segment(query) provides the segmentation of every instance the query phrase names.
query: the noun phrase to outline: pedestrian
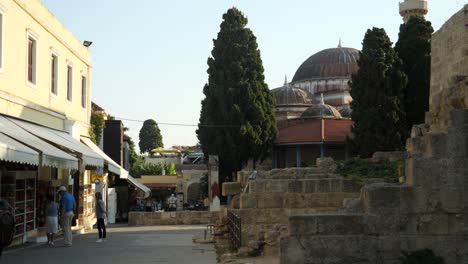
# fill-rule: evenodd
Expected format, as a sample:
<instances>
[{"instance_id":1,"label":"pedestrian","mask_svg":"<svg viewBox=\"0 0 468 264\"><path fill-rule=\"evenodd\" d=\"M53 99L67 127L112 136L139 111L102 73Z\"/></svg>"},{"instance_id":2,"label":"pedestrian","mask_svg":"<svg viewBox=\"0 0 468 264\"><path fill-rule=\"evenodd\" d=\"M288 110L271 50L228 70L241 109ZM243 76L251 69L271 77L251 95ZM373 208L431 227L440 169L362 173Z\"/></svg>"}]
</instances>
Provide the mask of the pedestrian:
<instances>
[{"instance_id":1,"label":"pedestrian","mask_svg":"<svg viewBox=\"0 0 468 264\"><path fill-rule=\"evenodd\" d=\"M0 259L1 259L2 252L4 247L5 249L8 245L9 246L13 239L14 234L15 220L13 214L14 210L7 201L1 198L0 199Z\"/></svg>"},{"instance_id":2,"label":"pedestrian","mask_svg":"<svg viewBox=\"0 0 468 264\"><path fill-rule=\"evenodd\" d=\"M144 211L148 212L152 212L153 210L153 205L151 197L150 199L149 197L146 201L146 206L145 204L146 210Z\"/></svg>"},{"instance_id":3,"label":"pedestrian","mask_svg":"<svg viewBox=\"0 0 468 264\"><path fill-rule=\"evenodd\" d=\"M174 194L170 194L172 195L168 198L169 210L170 211L176 211L177 207L177 199Z\"/></svg>"},{"instance_id":4,"label":"pedestrian","mask_svg":"<svg viewBox=\"0 0 468 264\"><path fill-rule=\"evenodd\" d=\"M66 186L61 186L58 191L61 196L60 204L61 210L60 208L61 216L61 225L63 229L64 237L64 246L72 246L72 236L71 227L75 209L76 207L76 203L74 197L67 190Z\"/></svg>"},{"instance_id":5,"label":"pedestrian","mask_svg":"<svg viewBox=\"0 0 468 264\"><path fill-rule=\"evenodd\" d=\"M99 236L98 240L95 242L99 243L107 241L106 240L106 229L104 219L105 221L106 215L105 205L102 199L102 193L100 192L96 192L95 195L96 198L95 209L97 221L97 225Z\"/></svg>"},{"instance_id":6,"label":"pedestrian","mask_svg":"<svg viewBox=\"0 0 468 264\"><path fill-rule=\"evenodd\" d=\"M58 220L59 204L54 200L54 196L49 194L47 197L48 202L46 206L46 220L47 240L47 244L53 246L54 244L54 235L57 234L58 230Z\"/></svg>"}]
</instances>

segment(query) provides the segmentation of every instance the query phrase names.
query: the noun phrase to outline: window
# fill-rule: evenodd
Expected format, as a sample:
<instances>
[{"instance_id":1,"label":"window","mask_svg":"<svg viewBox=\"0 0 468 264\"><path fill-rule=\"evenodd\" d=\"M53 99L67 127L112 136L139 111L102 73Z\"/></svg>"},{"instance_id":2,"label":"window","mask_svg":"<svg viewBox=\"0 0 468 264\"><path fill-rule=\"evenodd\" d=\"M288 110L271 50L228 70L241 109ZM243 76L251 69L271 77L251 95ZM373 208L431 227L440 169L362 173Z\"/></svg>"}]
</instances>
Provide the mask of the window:
<instances>
[{"instance_id":1,"label":"window","mask_svg":"<svg viewBox=\"0 0 468 264\"><path fill-rule=\"evenodd\" d=\"M67 100L71 102L72 100L72 66L68 65L67 68Z\"/></svg>"},{"instance_id":2,"label":"window","mask_svg":"<svg viewBox=\"0 0 468 264\"><path fill-rule=\"evenodd\" d=\"M29 36L28 39L28 56L27 67L28 65L27 72L27 77L29 82L33 84L36 84L36 47L37 45L36 40Z\"/></svg>"},{"instance_id":3,"label":"window","mask_svg":"<svg viewBox=\"0 0 468 264\"><path fill-rule=\"evenodd\" d=\"M57 84L58 84L57 80L58 72L57 74L58 68L58 59L56 55L52 53L51 58L51 93L55 94L56 96L58 93Z\"/></svg>"},{"instance_id":4,"label":"window","mask_svg":"<svg viewBox=\"0 0 468 264\"><path fill-rule=\"evenodd\" d=\"M82 76L81 85L81 104L83 108L86 108L86 100L87 102L86 93L86 77Z\"/></svg>"},{"instance_id":5,"label":"window","mask_svg":"<svg viewBox=\"0 0 468 264\"><path fill-rule=\"evenodd\" d=\"M3 15L4 14L0 13L0 68L3 68ZM1 10L1 5L0 7L0 12Z\"/></svg>"}]
</instances>

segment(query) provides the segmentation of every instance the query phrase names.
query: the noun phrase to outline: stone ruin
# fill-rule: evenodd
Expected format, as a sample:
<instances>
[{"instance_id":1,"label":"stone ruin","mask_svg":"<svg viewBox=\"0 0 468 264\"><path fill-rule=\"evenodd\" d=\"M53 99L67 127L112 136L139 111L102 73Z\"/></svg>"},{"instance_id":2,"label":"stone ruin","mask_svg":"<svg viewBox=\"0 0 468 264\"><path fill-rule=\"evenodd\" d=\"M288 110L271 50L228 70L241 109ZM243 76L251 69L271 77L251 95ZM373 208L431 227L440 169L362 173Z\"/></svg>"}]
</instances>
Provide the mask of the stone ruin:
<instances>
[{"instance_id":1,"label":"stone ruin","mask_svg":"<svg viewBox=\"0 0 468 264\"><path fill-rule=\"evenodd\" d=\"M432 47L430 112L426 116L426 124L413 127L411 138L407 142L408 157L406 161L406 170L403 184L372 183L363 187L359 196L348 209L331 213L318 213L289 216L289 235L281 239L280 248L280 261L285 264L322 263L332 264L400 263L398 259L404 251L413 251L428 248L443 258L447 264L457 264L468 263L468 4L463 9L453 16L432 38Z\"/></svg>"}]
</instances>

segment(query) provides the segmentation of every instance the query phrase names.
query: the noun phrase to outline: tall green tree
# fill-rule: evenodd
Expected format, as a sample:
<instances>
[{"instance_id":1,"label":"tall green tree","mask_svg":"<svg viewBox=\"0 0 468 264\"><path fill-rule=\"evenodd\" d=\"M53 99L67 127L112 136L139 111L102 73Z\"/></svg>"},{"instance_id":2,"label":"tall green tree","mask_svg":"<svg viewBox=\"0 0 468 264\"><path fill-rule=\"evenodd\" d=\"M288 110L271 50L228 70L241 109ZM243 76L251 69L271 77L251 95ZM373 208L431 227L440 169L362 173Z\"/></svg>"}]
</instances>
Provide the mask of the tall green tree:
<instances>
[{"instance_id":1,"label":"tall green tree","mask_svg":"<svg viewBox=\"0 0 468 264\"><path fill-rule=\"evenodd\" d=\"M424 123L425 119L425 114L429 109L429 102L431 65L431 36L434 31L430 22L425 20L424 16L411 16L407 23L400 26L399 40L394 47L403 63L403 69L408 78L408 82L405 88L404 99L406 115L407 128L409 132L413 125Z\"/></svg>"},{"instance_id":2,"label":"tall green tree","mask_svg":"<svg viewBox=\"0 0 468 264\"><path fill-rule=\"evenodd\" d=\"M160 130L156 121L152 119L147 119L149 120L144 121L143 125L139 133L139 144L140 152L143 153L148 152L155 148L162 147L163 147L162 138L160 131Z\"/></svg>"},{"instance_id":3,"label":"tall green tree","mask_svg":"<svg viewBox=\"0 0 468 264\"><path fill-rule=\"evenodd\" d=\"M353 110L351 115L354 122L352 129L353 135L352 141L355 151L363 157L368 157L377 151L386 151L399 150L403 148L406 137L406 129L403 99L403 94L407 81L407 77L401 69L401 61L392 47L392 43L386 33L384 29L378 28L368 29L365 35L363 42L363 46L358 63L359 69L357 73L352 75L351 88L351 95L353 99L351 106Z\"/></svg>"},{"instance_id":4,"label":"tall green tree","mask_svg":"<svg viewBox=\"0 0 468 264\"><path fill-rule=\"evenodd\" d=\"M243 164L251 158L259 160L265 157L271 148L277 133L276 122L274 112L275 102L264 79L264 70L255 35L247 26L248 19L237 8L231 8L224 15L217 38L213 40L214 45L211 56L208 60L208 69L209 79L203 90L205 97L202 102L202 106L197 133L198 138L205 153L219 156L220 164L220 173L223 177L241 169Z\"/></svg>"}]
</instances>

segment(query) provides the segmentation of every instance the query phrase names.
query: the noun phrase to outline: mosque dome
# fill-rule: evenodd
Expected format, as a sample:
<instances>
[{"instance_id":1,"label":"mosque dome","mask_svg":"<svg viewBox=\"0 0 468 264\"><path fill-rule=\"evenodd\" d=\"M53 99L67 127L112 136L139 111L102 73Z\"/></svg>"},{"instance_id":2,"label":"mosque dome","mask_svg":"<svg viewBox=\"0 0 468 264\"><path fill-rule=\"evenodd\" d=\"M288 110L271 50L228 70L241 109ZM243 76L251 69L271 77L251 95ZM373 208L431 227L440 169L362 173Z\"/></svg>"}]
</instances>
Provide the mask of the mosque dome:
<instances>
[{"instance_id":1,"label":"mosque dome","mask_svg":"<svg viewBox=\"0 0 468 264\"><path fill-rule=\"evenodd\" d=\"M315 104L306 109L301 116L301 118L310 118L325 117L338 118L342 118L341 114L340 113L337 109L330 105L325 104L323 101L323 94L322 96L321 103L319 104Z\"/></svg>"},{"instance_id":2,"label":"mosque dome","mask_svg":"<svg viewBox=\"0 0 468 264\"><path fill-rule=\"evenodd\" d=\"M292 82L295 83L309 80L330 78L337 77L345 77L349 78L352 74L357 72L358 68L357 62L359 58L359 50L352 48L341 47L341 42L337 48L332 48L323 50L311 56L305 61L301 65L297 70L293 78Z\"/></svg>"},{"instance_id":3,"label":"mosque dome","mask_svg":"<svg viewBox=\"0 0 468 264\"><path fill-rule=\"evenodd\" d=\"M347 118L351 118L352 109L349 107L346 107L342 108L340 111L339 109L339 113L340 113L342 117Z\"/></svg>"},{"instance_id":4,"label":"mosque dome","mask_svg":"<svg viewBox=\"0 0 468 264\"><path fill-rule=\"evenodd\" d=\"M312 105L312 95L307 91L303 89L293 87L285 81L285 86L271 90L271 92L274 96L276 100L276 106L300 106L305 105L307 106Z\"/></svg>"}]
</instances>

